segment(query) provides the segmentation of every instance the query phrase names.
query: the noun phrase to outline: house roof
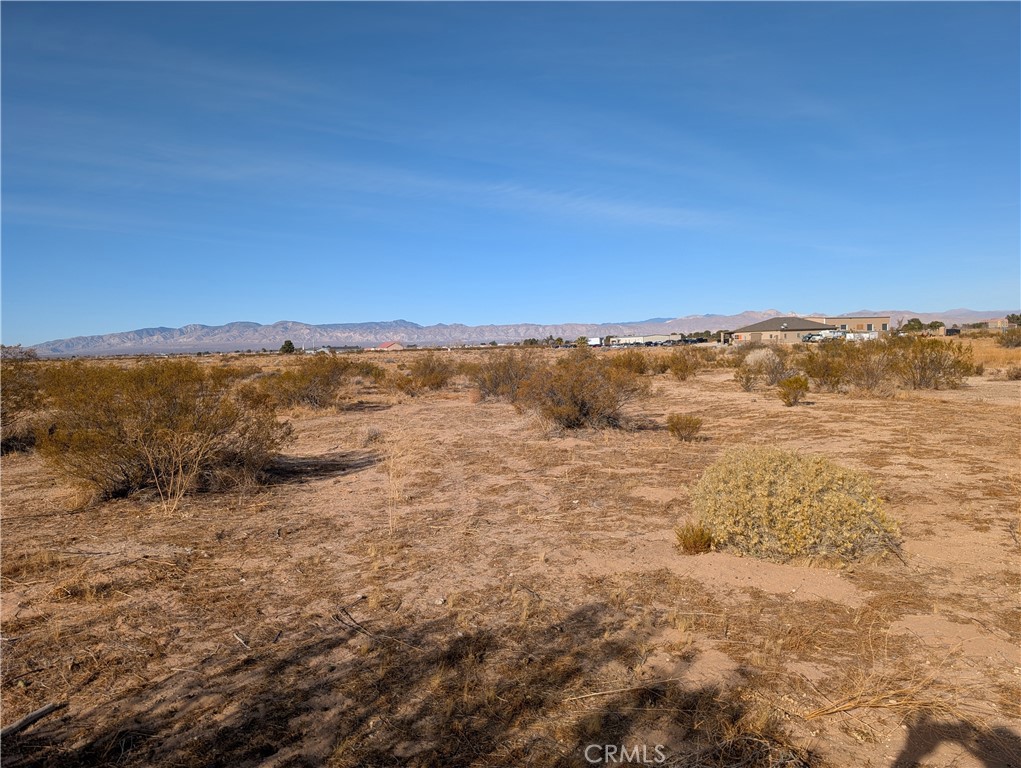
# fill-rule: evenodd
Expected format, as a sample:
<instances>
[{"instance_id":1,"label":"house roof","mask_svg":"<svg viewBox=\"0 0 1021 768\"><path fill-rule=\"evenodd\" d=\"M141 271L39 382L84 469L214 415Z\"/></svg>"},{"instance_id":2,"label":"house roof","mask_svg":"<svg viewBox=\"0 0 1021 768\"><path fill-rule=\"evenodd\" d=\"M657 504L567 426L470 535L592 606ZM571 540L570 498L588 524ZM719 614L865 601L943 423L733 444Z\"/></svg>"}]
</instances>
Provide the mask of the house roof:
<instances>
[{"instance_id":1,"label":"house roof","mask_svg":"<svg viewBox=\"0 0 1021 768\"><path fill-rule=\"evenodd\" d=\"M381 344L379 346L380 349L386 349L395 346L399 346L401 342L393 341L389 341Z\"/></svg>"},{"instance_id":2,"label":"house roof","mask_svg":"<svg viewBox=\"0 0 1021 768\"><path fill-rule=\"evenodd\" d=\"M775 317L735 330L734 333L742 333L776 331L810 331L835 330L835 325L821 323L794 316Z\"/></svg>"}]
</instances>

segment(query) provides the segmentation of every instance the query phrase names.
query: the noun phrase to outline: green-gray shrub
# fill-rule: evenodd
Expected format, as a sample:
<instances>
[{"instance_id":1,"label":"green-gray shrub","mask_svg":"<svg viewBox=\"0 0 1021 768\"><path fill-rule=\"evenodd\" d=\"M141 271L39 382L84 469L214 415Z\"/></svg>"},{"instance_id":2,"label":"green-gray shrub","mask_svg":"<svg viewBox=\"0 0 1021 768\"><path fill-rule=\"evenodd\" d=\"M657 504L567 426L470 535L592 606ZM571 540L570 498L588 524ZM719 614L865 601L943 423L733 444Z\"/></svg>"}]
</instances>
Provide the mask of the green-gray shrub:
<instances>
[{"instance_id":1,"label":"green-gray shrub","mask_svg":"<svg viewBox=\"0 0 1021 768\"><path fill-rule=\"evenodd\" d=\"M680 441L687 442L693 441L701 429L703 423L702 419L691 415L675 413L669 415L667 419L667 427L670 434Z\"/></svg>"},{"instance_id":2,"label":"green-gray shrub","mask_svg":"<svg viewBox=\"0 0 1021 768\"><path fill-rule=\"evenodd\" d=\"M778 394L784 405L790 407L798 404L804 396L809 390L808 380L806 376L802 375L794 375L781 380L778 385Z\"/></svg>"},{"instance_id":3,"label":"green-gray shrub","mask_svg":"<svg viewBox=\"0 0 1021 768\"><path fill-rule=\"evenodd\" d=\"M39 453L61 473L91 489L100 499L120 496L155 487L169 504L191 489L213 489L257 480L290 433L290 425L276 421L272 400L258 387L238 384L244 373L232 368L208 368L188 360L151 361L126 368L111 364L72 362L46 368L43 379L50 427L39 431Z\"/></svg>"},{"instance_id":4,"label":"green-gray shrub","mask_svg":"<svg viewBox=\"0 0 1021 768\"><path fill-rule=\"evenodd\" d=\"M537 357L533 352L507 350L486 355L483 361L474 365L468 372L468 376L477 388L482 399L493 398L505 400L514 404L520 400L522 387L539 365Z\"/></svg>"},{"instance_id":5,"label":"green-gray shrub","mask_svg":"<svg viewBox=\"0 0 1021 768\"><path fill-rule=\"evenodd\" d=\"M621 427L623 406L649 389L648 381L631 371L614 367L594 355L588 347L578 347L552 365L538 367L523 386L519 406L532 409L559 426L570 429L588 427Z\"/></svg>"},{"instance_id":6,"label":"green-gray shrub","mask_svg":"<svg viewBox=\"0 0 1021 768\"><path fill-rule=\"evenodd\" d=\"M35 441L33 421L42 405L42 396L39 379L40 363L34 350L26 350L19 346L3 346L0 350L0 449L4 452L30 449Z\"/></svg>"},{"instance_id":7,"label":"green-gray shrub","mask_svg":"<svg viewBox=\"0 0 1021 768\"><path fill-rule=\"evenodd\" d=\"M895 368L906 385L914 389L954 389L960 386L964 377L972 373L973 367L971 346L966 347L960 342L928 337L903 337L892 343L895 354Z\"/></svg>"},{"instance_id":8,"label":"green-gray shrub","mask_svg":"<svg viewBox=\"0 0 1021 768\"><path fill-rule=\"evenodd\" d=\"M693 490L692 503L699 522L709 530L716 546L767 559L782 561L803 557L833 557L850 560L895 549L898 533L897 527L884 514L881 502L866 475L841 467L822 457L808 456L769 447L751 447L731 450L707 469Z\"/></svg>"}]
</instances>

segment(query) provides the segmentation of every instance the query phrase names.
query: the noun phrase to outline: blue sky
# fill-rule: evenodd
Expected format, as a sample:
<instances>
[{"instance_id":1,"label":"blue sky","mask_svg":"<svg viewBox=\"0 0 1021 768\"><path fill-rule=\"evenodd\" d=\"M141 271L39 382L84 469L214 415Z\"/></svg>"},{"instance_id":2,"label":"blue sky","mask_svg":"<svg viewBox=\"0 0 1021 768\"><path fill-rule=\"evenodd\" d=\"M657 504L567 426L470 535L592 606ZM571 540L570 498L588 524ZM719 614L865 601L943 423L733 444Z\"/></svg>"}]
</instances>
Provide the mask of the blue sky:
<instances>
[{"instance_id":1,"label":"blue sky","mask_svg":"<svg viewBox=\"0 0 1021 768\"><path fill-rule=\"evenodd\" d=\"M4 3L2 25L2 337L7 344L159 326L291 319L314 323L406 319L421 323L604 322L769 308L837 313L864 309L1016 308L1021 302L1021 6L1016 3L477 3Z\"/></svg>"}]
</instances>

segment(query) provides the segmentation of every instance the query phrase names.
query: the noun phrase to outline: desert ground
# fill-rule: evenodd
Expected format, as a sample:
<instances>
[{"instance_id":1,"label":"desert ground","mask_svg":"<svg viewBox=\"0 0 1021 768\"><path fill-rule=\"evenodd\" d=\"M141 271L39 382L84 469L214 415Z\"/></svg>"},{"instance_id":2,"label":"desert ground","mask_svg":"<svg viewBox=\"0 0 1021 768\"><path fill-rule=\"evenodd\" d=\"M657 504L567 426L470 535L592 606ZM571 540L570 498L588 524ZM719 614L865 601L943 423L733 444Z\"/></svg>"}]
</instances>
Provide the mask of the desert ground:
<instances>
[{"instance_id":1,"label":"desert ground","mask_svg":"<svg viewBox=\"0 0 1021 768\"><path fill-rule=\"evenodd\" d=\"M729 368L707 369L684 381L653 374L650 395L628 405L629 429L557 430L506 403L480 400L464 376L440 391L406 397L360 382L335 408L284 412L296 432L266 486L229 494L196 494L170 513L149 495L90 504L31 451L2 457L2 722L6 726L50 702L69 705L3 742L3 766L574 766L618 764L621 746L631 764L809 766L1021 766L1021 529L1021 386L990 366L955 391L901 391L883 397L811 392L803 404L786 408L770 390L742 391ZM768 562L724 552L687 556L676 547L675 527L690 517L689 489L723 450L747 443L785 446L869 473L904 539L899 555L849 564ZM698 440L679 443L664 426L671 412L703 418ZM393 367L415 351L374 357ZM481 352L441 352L463 360Z\"/></svg>"}]
</instances>

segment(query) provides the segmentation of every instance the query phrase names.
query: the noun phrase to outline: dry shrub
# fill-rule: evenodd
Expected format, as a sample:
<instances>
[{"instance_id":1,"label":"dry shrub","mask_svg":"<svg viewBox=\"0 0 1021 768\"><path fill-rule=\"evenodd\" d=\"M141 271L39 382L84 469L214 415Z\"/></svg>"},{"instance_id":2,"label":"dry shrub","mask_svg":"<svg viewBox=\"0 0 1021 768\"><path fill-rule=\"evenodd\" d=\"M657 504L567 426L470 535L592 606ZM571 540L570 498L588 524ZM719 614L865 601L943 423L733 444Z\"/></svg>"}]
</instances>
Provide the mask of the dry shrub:
<instances>
[{"instance_id":1,"label":"dry shrub","mask_svg":"<svg viewBox=\"0 0 1021 768\"><path fill-rule=\"evenodd\" d=\"M735 368L734 378L741 387L743 391L749 392L753 390L761 375L757 367L753 364L743 362Z\"/></svg>"},{"instance_id":2,"label":"dry shrub","mask_svg":"<svg viewBox=\"0 0 1021 768\"><path fill-rule=\"evenodd\" d=\"M508 350L489 355L469 372L469 379L475 384L482 399L491 398L501 399L513 403L518 402L524 384L534 372L538 365L537 357L534 353Z\"/></svg>"},{"instance_id":3,"label":"dry shrub","mask_svg":"<svg viewBox=\"0 0 1021 768\"><path fill-rule=\"evenodd\" d=\"M885 340L871 340L833 345L834 350L843 356L847 381L853 388L865 392L877 392L888 385L894 372L896 356L890 341Z\"/></svg>"},{"instance_id":4,"label":"dry shrub","mask_svg":"<svg viewBox=\"0 0 1021 768\"><path fill-rule=\"evenodd\" d=\"M867 476L838 466L823 457L807 456L772 448L753 447L732 450L707 469L692 492L692 503L701 523L710 531L717 546L728 547L749 555L780 561L801 557L835 557L849 561L896 548L897 528L885 515Z\"/></svg>"},{"instance_id":5,"label":"dry shrub","mask_svg":"<svg viewBox=\"0 0 1021 768\"><path fill-rule=\"evenodd\" d=\"M763 342L743 342L745 343L735 344L730 347L727 357L729 358L732 367L737 367L744 363L751 353L768 348Z\"/></svg>"},{"instance_id":6,"label":"dry shrub","mask_svg":"<svg viewBox=\"0 0 1021 768\"><path fill-rule=\"evenodd\" d=\"M455 374L456 369L454 364L437 353L429 352L424 355L417 356L409 367L411 377L420 389L439 390L447 386Z\"/></svg>"},{"instance_id":7,"label":"dry shrub","mask_svg":"<svg viewBox=\"0 0 1021 768\"><path fill-rule=\"evenodd\" d=\"M1016 381L1021 380L1021 366L1009 366L1006 370L1005 374L1007 379L1011 381Z\"/></svg>"},{"instance_id":8,"label":"dry shrub","mask_svg":"<svg viewBox=\"0 0 1021 768\"><path fill-rule=\"evenodd\" d=\"M282 407L302 406L317 409L336 405L343 390L354 381L367 379L378 382L385 378L385 370L370 361L360 361L323 354L302 357L296 364L280 373L270 374L258 379L257 388L275 404Z\"/></svg>"},{"instance_id":9,"label":"dry shrub","mask_svg":"<svg viewBox=\"0 0 1021 768\"><path fill-rule=\"evenodd\" d=\"M681 441L691 441L695 439L703 424L703 419L694 416L674 413L667 417L667 427L671 435Z\"/></svg>"},{"instance_id":10,"label":"dry shrub","mask_svg":"<svg viewBox=\"0 0 1021 768\"><path fill-rule=\"evenodd\" d=\"M622 351L613 353L609 358L609 365L616 369L638 375L643 375L649 372L650 368L649 361L646 355L642 352L636 349L629 349Z\"/></svg>"},{"instance_id":11,"label":"dry shrub","mask_svg":"<svg viewBox=\"0 0 1021 768\"><path fill-rule=\"evenodd\" d=\"M742 350L741 355L742 359L735 372L735 378L745 391L751 391L760 380L764 380L769 386L776 386L783 380L798 373L793 367L793 355L789 348L775 345L771 347L758 347L746 352Z\"/></svg>"},{"instance_id":12,"label":"dry shrub","mask_svg":"<svg viewBox=\"0 0 1021 768\"><path fill-rule=\"evenodd\" d=\"M38 376L40 363L34 350L27 350L17 346L3 346L0 350L0 451L28 450L34 443L33 420L42 404L42 399Z\"/></svg>"},{"instance_id":13,"label":"dry shrub","mask_svg":"<svg viewBox=\"0 0 1021 768\"><path fill-rule=\"evenodd\" d=\"M603 427L621 427L623 406L648 390L648 382L633 372L614 367L599 359L586 347L579 347L553 365L538 368L523 386L520 406L535 410L545 418L564 428Z\"/></svg>"},{"instance_id":14,"label":"dry shrub","mask_svg":"<svg viewBox=\"0 0 1021 768\"><path fill-rule=\"evenodd\" d=\"M811 381L812 384L817 390L836 393L847 379L847 356L845 352L845 342L837 340L820 343L804 351L797 360L798 366Z\"/></svg>"},{"instance_id":15,"label":"dry shrub","mask_svg":"<svg viewBox=\"0 0 1021 768\"><path fill-rule=\"evenodd\" d=\"M895 369L906 385L914 389L954 389L960 386L964 377L973 371L971 349L960 342L950 341L937 338L915 337L902 337L890 343L896 355Z\"/></svg>"},{"instance_id":16,"label":"dry shrub","mask_svg":"<svg viewBox=\"0 0 1021 768\"><path fill-rule=\"evenodd\" d=\"M411 396L416 396L426 390L439 390L447 386L457 371L457 367L451 362L433 352L429 352L424 355L418 356L407 366L399 366L398 370L387 377L386 382L392 390Z\"/></svg>"},{"instance_id":17,"label":"dry shrub","mask_svg":"<svg viewBox=\"0 0 1021 768\"><path fill-rule=\"evenodd\" d=\"M702 364L702 361L697 354L688 351L684 349L676 349L666 358L668 370L679 380L683 381L698 372Z\"/></svg>"},{"instance_id":18,"label":"dry shrub","mask_svg":"<svg viewBox=\"0 0 1021 768\"><path fill-rule=\"evenodd\" d=\"M174 507L186 492L200 488L213 489L256 480L290 433L290 425L277 422L270 398L254 387L238 387L239 372L229 368L205 368L192 361L151 361L128 369L106 364L65 363L46 370L45 388L53 424L40 435L39 448L44 458L64 475L85 485L101 498L123 496L142 489L156 488L167 507Z\"/></svg>"},{"instance_id":19,"label":"dry shrub","mask_svg":"<svg viewBox=\"0 0 1021 768\"><path fill-rule=\"evenodd\" d=\"M769 386L777 386L783 381L793 376L797 373L794 367L793 349L787 346L775 345L767 351L772 354L764 355L759 364L764 378Z\"/></svg>"},{"instance_id":20,"label":"dry shrub","mask_svg":"<svg viewBox=\"0 0 1021 768\"><path fill-rule=\"evenodd\" d=\"M997 343L1001 346L1007 348L1016 348L1021 347L1021 328L1011 328L1003 332L997 339Z\"/></svg>"},{"instance_id":21,"label":"dry shrub","mask_svg":"<svg viewBox=\"0 0 1021 768\"><path fill-rule=\"evenodd\" d=\"M784 405L789 407L797 405L809 391L808 379L803 375L794 375L780 381L778 385L778 394Z\"/></svg>"},{"instance_id":22,"label":"dry shrub","mask_svg":"<svg viewBox=\"0 0 1021 768\"><path fill-rule=\"evenodd\" d=\"M268 395L279 405L288 407L293 406L304 406L312 408L323 408L335 403L337 395L352 373L351 361L326 355L316 355L302 358L297 365L278 374L262 379L260 384Z\"/></svg>"},{"instance_id":23,"label":"dry shrub","mask_svg":"<svg viewBox=\"0 0 1021 768\"><path fill-rule=\"evenodd\" d=\"M970 348L958 342L941 339L914 336L879 339L856 342L831 341L822 343L799 356L798 365L817 387L829 391L838 391L843 384L864 392L875 392L891 385L898 380L907 386L917 389L939 389L959 387L965 375L975 373L976 367L972 364Z\"/></svg>"},{"instance_id":24,"label":"dry shrub","mask_svg":"<svg viewBox=\"0 0 1021 768\"><path fill-rule=\"evenodd\" d=\"M698 522L688 521L675 529L678 545L685 554L701 554L711 551L713 544L712 533L706 526Z\"/></svg>"}]
</instances>

